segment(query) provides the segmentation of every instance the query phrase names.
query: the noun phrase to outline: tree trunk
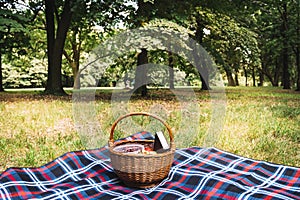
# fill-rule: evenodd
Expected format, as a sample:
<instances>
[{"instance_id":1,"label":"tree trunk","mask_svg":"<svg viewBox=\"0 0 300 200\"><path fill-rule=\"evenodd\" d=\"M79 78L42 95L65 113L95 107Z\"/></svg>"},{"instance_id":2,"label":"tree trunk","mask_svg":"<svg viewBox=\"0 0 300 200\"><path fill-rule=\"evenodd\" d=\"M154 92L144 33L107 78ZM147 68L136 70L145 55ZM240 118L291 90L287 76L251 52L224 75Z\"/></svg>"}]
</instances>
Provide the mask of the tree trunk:
<instances>
[{"instance_id":1,"label":"tree trunk","mask_svg":"<svg viewBox=\"0 0 300 200\"><path fill-rule=\"evenodd\" d=\"M80 58L80 54L81 42L76 49L76 45L73 45L73 59L74 61L72 65L72 70L74 79L75 80L78 75L79 77L79 68ZM76 82L74 81L74 89L80 89L80 80L78 77L78 80Z\"/></svg>"},{"instance_id":2,"label":"tree trunk","mask_svg":"<svg viewBox=\"0 0 300 200\"><path fill-rule=\"evenodd\" d=\"M209 90L211 89L209 85L209 72L207 68L205 57L204 58L200 55L196 55L194 54L195 63L199 73L201 82L201 90ZM197 24L195 36L196 41L201 45L203 44L204 33L203 29L205 28L203 24L202 20L199 16L196 21ZM200 52L195 52L198 53Z\"/></svg>"},{"instance_id":3,"label":"tree trunk","mask_svg":"<svg viewBox=\"0 0 300 200\"><path fill-rule=\"evenodd\" d=\"M169 69L169 85L170 89L174 89L175 88L174 85L174 67L173 56L172 52L169 51L168 53Z\"/></svg>"},{"instance_id":4,"label":"tree trunk","mask_svg":"<svg viewBox=\"0 0 300 200\"><path fill-rule=\"evenodd\" d=\"M296 57L297 75L296 91L300 91L300 23L299 25L300 21L300 1L298 1L298 5L297 20L298 24L297 22L297 44L295 54L296 52Z\"/></svg>"},{"instance_id":5,"label":"tree trunk","mask_svg":"<svg viewBox=\"0 0 300 200\"><path fill-rule=\"evenodd\" d=\"M300 48L298 45L296 52L296 58L297 74L297 80L296 91L300 91Z\"/></svg>"},{"instance_id":6,"label":"tree trunk","mask_svg":"<svg viewBox=\"0 0 300 200\"><path fill-rule=\"evenodd\" d=\"M148 58L147 51L146 49L142 49L141 53L139 53L137 62L137 66L135 74L135 78L134 91L135 94L140 94L144 97L147 96L147 67L146 67L143 65L148 63Z\"/></svg>"},{"instance_id":7,"label":"tree trunk","mask_svg":"<svg viewBox=\"0 0 300 200\"><path fill-rule=\"evenodd\" d=\"M288 52L288 48L286 47L284 47L283 52L283 70L282 79L283 89L291 89L290 82L289 64L288 61L289 57ZM284 43L286 43L285 41Z\"/></svg>"},{"instance_id":8,"label":"tree trunk","mask_svg":"<svg viewBox=\"0 0 300 200\"><path fill-rule=\"evenodd\" d=\"M283 64L283 70L282 79L283 89L291 89L290 82L289 63L289 57L288 50L289 52L288 43L288 20L287 7L287 3L284 3L283 6L283 13L282 20L283 18L282 24L282 28L281 32L283 39L282 60Z\"/></svg>"},{"instance_id":9,"label":"tree trunk","mask_svg":"<svg viewBox=\"0 0 300 200\"><path fill-rule=\"evenodd\" d=\"M269 80L271 82L272 86L276 87L276 83L278 87L278 78L280 67L278 64L277 60L276 63L276 67L275 72L274 74L269 71L271 70L268 70L267 65L266 57L269 57L266 55L262 55L264 56L261 56L262 63L261 64L262 66L261 73L266 76Z\"/></svg>"},{"instance_id":10,"label":"tree trunk","mask_svg":"<svg viewBox=\"0 0 300 200\"><path fill-rule=\"evenodd\" d=\"M209 73L207 65L207 61L205 57L202 54L201 56L201 52L200 52L193 51L193 57L195 66L198 71L199 76L201 81L201 90L211 90L210 86L209 85ZM200 55L198 54L200 53Z\"/></svg>"},{"instance_id":11,"label":"tree trunk","mask_svg":"<svg viewBox=\"0 0 300 200\"><path fill-rule=\"evenodd\" d=\"M79 69L80 57L81 43L80 39L78 44L77 42L77 38L75 38L79 35L80 38L81 32L80 30L76 30L78 31L74 31L74 35L72 39L72 45L73 57L71 60L70 58L71 64L74 80L74 84L73 88L76 89L80 89L80 80L79 76L77 80L76 79L77 75L78 77Z\"/></svg>"},{"instance_id":12,"label":"tree trunk","mask_svg":"<svg viewBox=\"0 0 300 200\"><path fill-rule=\"evenodd\" d=\"M199 55L199 52L193 52L193 56L195 64L196 69L197 68L199 76L200 76L201 84L201 90L211 90L210 86L209 85L209 73L207 67L206 60L205 60L206 58Z\"/></svg>"},{"instance_id":13,"label":"tree trunk","mask_svg":"<svg viewBox=\"0 0 300 200\"><path fill-rule=\"evenodd\" d=\"M281 67L278 61L276 61L276 66L274 75L273 84L271 84L275 87L278 87L279 86L279 82L281 71Z\"/></svg>"},{"instance_id":14,"label":"tree trunk","mask_svg":"<svg viewBox=\"0 0 300 200\"><path fill-rule=\"evenodd\" d=\"M257 68L259 69L260 83L259 87L260 86L263 86L265 79L265 75L266 67L265 60L263 56L261 56L261 69Z\"/></svg>"},{"instance_id":15,"label":"tree trunk","mask_svg":"<svg viewBox=\"0 0 300 200\"><path fill-rule=\"evenodd\" d=\"M283 86L283 89L291 89L290 82L290 75L288 65L288 54L286 53L282 53L284 54L283 57L284 55L283 60L283 75L282 79L283 83L282 82Z\"/></svg>"},{"instance_id":16,"label":"tree trunk","mask_svg":"<svg viewBox=\"0 0 300 200\"><path fill-rule=\"evenodd\" d=\"M45 93L50 94L60 95L65 94L62 84L62 74L61 70L62 58L63 50L66 37L71 21L71 16L72 16L70 4L70 0L65 0L64 8L60 20L58 21L57 30L55 36L55 26L54 19L55 5L55 1L49 0L45 0L46 10L46 22L47 38L48 72L47 87L46 85Z\"/></svg>"},{"instance_id":17,"label":"tree trunk","mask_svg":"<svg viewBox=\"0 0 300 200\"><path fill-rule=\"evenodd\" d=\"M248 73L246 67L243 67L244 71L245 81L245 86L248 86Z\"/></svg>"},{"instance_id":18,"label":"tree trunk","mask_svg":"<svg viewBox=\"0 0 300 200\"><path fill-rule=\"evenodd\" d=\"M238 71L235 71L235 82L236 86L239 86L239 80L238 75Z\"/></svg>"},{"instance_id":19,"label":"tree trunk","mask_svg":"<svg viewBox=\"0 0 300 200\"><path fill-rule=\"evenodd\" d=\"M55 29L54 18L55 6L55 2L50 0L45 0L45 8L46 22L47 42L47 46L48 66L48 73L46 89L47 92L47 87L49 87L48 89L49 91L48 92L50 93L52 81L54 75L52 71L53 65L53 60L55 36Z\"/></svg>"},{"instance_id":20,"label":"tree trunk","mask_svg":"<svg viewBox=\"0 0 300 200\"><path fill-rule=\"evenodd\" d=\"M201 86L201 90L211 90L210 86L209 85L208 79L209 79L208 71L206 67L204 68L202 68L202 72L200 74Z\"/></svg>"},{"instance_id":21,"label":"tree trunk","mask_svg":"<svg viewBox=\"0 0 300 200\"><path fill-rule=\"evenodd\" d=\"M3 84L2 68L2 58L1 49L0 51L0 92L3 92L4 91Z\"/></svg>"},{"instance_id":22,"label":"tree trunk","mask_svg":"<svg viewBox=\"0 0 300 200\"><path fill-rule=\"evenodd\" d=\"M80 83L79 70L80 54L81 42L78 44L76 44L76 38L72 43L72 49L73 55L72 57L68 55L66 51L63 51L63 53L68 62L71 67L74 81L73 88L74 89L80 89Z\"/></svg>"},{"instance_id":23,"label":"tree trunk","mask_svg":"<svg viewBox=\"0 0 300 200\"><path fill-rule=\"evenodd\" d=\"M200 73L201 86L201 90L211 90L210 86L209 85L209 74L205 58L201 58L203 59L199 62L201 62L201 66L199 70L199 67L198 69Z\"/></svg>"},{"instance_id":24,"label":"tree trunk","mask_svg":"<svg viewBox=\"0 0 300 200\"><path fill-rule=\"evenodd\" d=\"M234 78L233 78L231 70L227 67L224 67L226 74L228 82L228 86L236 86L234 80Z\"/></svg>"},{"instance_id":25,"label":"tree trunk","mask_svg":"<svg viewBox=\"0 0 300 200\"><path fill-rule=\"evenodd\" d=\"M259 71L259 81L258 86L261 86L259 87L263 86L264 82L264 73L263 75L262 71Z\"/></svg>"},{"instance_id":26,"label":"tree trunk","mask_svg":"<svg viewBox=\"0 0 300 200\"><path fill-rule=\"evenodd\" d=\"M256 69L252 68L252 73L253 87L257 86L256 85L256 81L255 70Z\"/></svg>"},{"instance_id":27,"label":"tree trunk","mask_svg":"<svg viewBox=\"0 0 300 200\"><path fill-rule=\"evenodd\" d=\"M73 76L74 78L74 82L73 89L80 89L80 82L79 71L79 67L77 62L73 62L71 63Z\"/></svg>"}]
</instances>

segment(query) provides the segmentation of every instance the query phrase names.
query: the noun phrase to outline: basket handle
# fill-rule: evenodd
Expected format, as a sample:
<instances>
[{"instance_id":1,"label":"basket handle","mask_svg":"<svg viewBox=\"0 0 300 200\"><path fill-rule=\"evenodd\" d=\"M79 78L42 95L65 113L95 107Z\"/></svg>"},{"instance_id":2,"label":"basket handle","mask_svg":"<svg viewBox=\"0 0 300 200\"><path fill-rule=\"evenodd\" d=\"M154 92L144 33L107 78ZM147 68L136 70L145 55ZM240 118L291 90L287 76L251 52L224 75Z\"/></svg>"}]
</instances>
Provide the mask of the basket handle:
<instances>
[{"instance_id":1,"label":"basket handle","mask_svg":"<svg viewBox=\"0 0 300 200\"><path fill-rule=\"evenodd\" d=\"M173 136L171 128L164 120L157 116L146 112L133 112L124 115L120 117L113 123L110 134L109 145L111 147L113 146L114 142L113 135L114 137L114 131L117 125L121 120L130 116L140 115L149 116L154 118L160 121L167 129L169 134L170 140L170 147L173 151L175 149L175 145Z\"/></svg>"}]
</instances>

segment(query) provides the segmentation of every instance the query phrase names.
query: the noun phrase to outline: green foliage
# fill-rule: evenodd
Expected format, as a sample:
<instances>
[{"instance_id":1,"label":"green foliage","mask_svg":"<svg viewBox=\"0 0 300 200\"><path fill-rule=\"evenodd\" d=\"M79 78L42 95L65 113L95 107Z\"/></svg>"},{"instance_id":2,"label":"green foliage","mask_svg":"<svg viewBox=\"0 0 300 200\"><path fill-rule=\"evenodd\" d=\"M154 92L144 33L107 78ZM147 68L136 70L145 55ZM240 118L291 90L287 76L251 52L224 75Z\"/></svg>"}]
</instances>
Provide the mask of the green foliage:
<instances>
[{"instance_id":1,"label":"green foliage","mask_svg":"<svg viewBox=\"0 0 300 200\"><path fill-rule=\"evenodd\" d=\"M65 65L62 66L67 75L72 76L76 76L79 69L80 64L86 59L86 55L82 54L89 52L98 45L112 35L116 34L118 31L116 30L120 24L120 23L124 23L128 19L129 13L133 11L133 6L126 1L122 0L116 1L78 1L72 2L72 20L67 36L64 51L64 55L66 59ZM108 86L110 85L104 82L109 82L105 79L115 79L112 77L107 78L103 77L100 81L100 85L104 85Z\"/></svg>"},{"instance_id":2,"label":"green foliage","mask_svg":"<svg viewBox=\"0 0 300 200\"><path fill-rule=\"evenodd\" d=\"M26 20L23 16L15 14L12 12L8 10L1 9L0 12L0 18L1 16L0 25L0 32L5 33L23 32L24 32L25 29L24 29L23 25L18 22L19 21L26 21Z\"/></svg>"},{"instance_id":3,"label":"green foliage","mask_svg":"<svg viewBox=\"0 0 300 200\"><path fill-rule=\"evenodd\" d=\"M28 58L24 56L13 61L9 64L4 64L3 67L3 84L5 88L26 88L31 87L29 88L38 87L44 87L45 85L47 74L47 68L45 64L39 60L34 60L30 61L25 58Z\"/></svg>"},{"instance_id":4,"label":"green foliage","mask_svg":"<svg viewBox=\"0 0 300 200\"><path fill-rule=\"evenodd\" d=\"M117 86L125 87L127 79L130 83L131 87L134 80L136 65L136 53L134 52L132 53L126 54L118 58L114 64L107 68L101 78L98 82L98 86L114 86L114 82L118 84ZM169 57L167 52L163 50L156 50L154 51L149 51L148 54L149 63L148 72L148 77L150 82L149 86L160 87L169 87ZM178 55L173 55L173 59L174 63L173 65L174 69L174 82L175 86L199 85L198 79L199 79L197 71L194 67L183 58Z\"/></svg>"},{"instance_id":5,"label":"green foliage","mask_svg":"<svg viewBox=\"0 0 300 200\"><path fill-rule=\"evenodd\" d=\"M261 70L263 74L267 76L274 86L278 86L283 76L281 72L283 68L288 68L287 72L291 73L291 82L295 82L296 76L295 71L297 70L295 64L295 56L299 55L296 50L299 45L300 34L299 33L299 19L300 8L299 10L300 2L298 1L287 1L265 0L259 0L254 3L256 10L253 15L255 19L255 27L248 27L250 28L259 34L259 43L263 65ZM287 51L288 57L288 65L284 67L283 60L283 53Z\"/></svg>"},{"instance_id":6,"label":"green foliage","mask_svg":"<svg viewBox=\"0 0 300 200\"><path fill-rule=\"evenodd\" d=\"M149 27L158 27L178 31L187 35L194 36L198 27L203 34L203 40L199 40L214 59L224 74L226 69L241 76L241 71L254 73L254 79L258 73L263 74L269 78L272 84L281 81L283 41L288 41L289 63L289 71L291 75L291 82L295 83L298 72L296 66L296 53L299 46L299 2L293 1L260 0L253 2L248 0L242 1L237 0L185 1L178 0L174 1L163 0L157 1L140 0L131 2L126 0L110 1L81 1L77 0L71 2L72 20L65 44L65 55L62 66L63 74L69 76L75 73L74 66L78 67L85 59L87 53L104 41L127 28L140 26ZM43 13L44 7L44 1L37 1L29 1L27 5L21 5L16 1L9 1L1 3L0 18L0 41L1 51L5 56L4 63L14 66L11 70L5 69L5 79L10 73L15 74L6 83L10 82L13 87L43 85L40 80L44 78L39 76L36 84L30 81L35 72L28 69L19 68L20 64L15 64L17 57L27 55L28 59L35 58L42 61L45 57L46 49L45 17ZM121 58L106 71L99 85L108 85L125 76L126 72L131 71L136 66L134 53L130 52L129 54ZM191 82L197 82L198 76L194 69L180 57L175 57L175 69L185 73L186 77L191 79ZM150 62L168 65L166 55L164 52L150 55ZM282 11L284 3L286 3L288 16L287 20L288 30L284 33L287 37L282 37L282 28L283 22ZM58 14L55 18L56 22L60 21L59 17L63 10L64 0L55 1ZM21 71L25 73L21 75L22 83L13 83L14 79L20 79L15 75ZM30 64L24 64L23 67L38 68ZM131 73L129 79L135 78Z\"/></svg>"},{"instance_id":7,"label":"green foliage","mask_svg":"<svg viewBox=\"0 0 300 200\"><path fill-rule=\"evenodd\" d=\"M23 44L27 44L28 38L26 37L28 33L28 31L25 26L28 22L28 20L21 11L17 9L14 0L13 2L9 2L1 3L0 6L1 6L0 13L0 48L1 54L8 54L9 56L9 51L13 48L17 48L23 45Z\"/></svg>"},{"instance_id":8,"label":"green foliage","mask_svg":"<svg viewBox=\"0 0 300 200\"><path fill-rule=\"evenodd\" d=\"M5 88L12 88L45 87L46 80L47 74L47 60L45 59L46 51L46 40L44 31L28 25L26 30L32 32L28 37L27 45L17 48L12 48L9 53L2 56L3 70L3 84Z\"/></svg>"},{"instance_id":9,"label":"green foliage","mask_svg":"<svg viewBox=\"0 0 300 200\"><path fill-rule=\"evenodd\" d=\"M226 15L222 14L214 13L211 10L199 8L194 18L200 18L207 32L210 31L204 37L202 45L207 48L207 49L215 59L218 64L222 66L230 66L240 68L240 63L254 66L258 66L260 65L258 44L256 38L258 37L255 33L248 29L239 25L235 20Z\"/></svg>"}]
</instances>

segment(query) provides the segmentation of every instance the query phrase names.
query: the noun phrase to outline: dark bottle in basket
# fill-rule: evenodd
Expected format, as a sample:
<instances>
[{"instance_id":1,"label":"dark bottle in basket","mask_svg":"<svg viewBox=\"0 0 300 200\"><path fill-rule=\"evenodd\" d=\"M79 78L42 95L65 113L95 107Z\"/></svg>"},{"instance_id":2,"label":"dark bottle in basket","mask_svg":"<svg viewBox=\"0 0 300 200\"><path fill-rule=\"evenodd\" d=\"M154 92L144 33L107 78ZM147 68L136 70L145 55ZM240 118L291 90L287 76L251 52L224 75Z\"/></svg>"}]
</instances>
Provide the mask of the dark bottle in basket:
<instances>
[{"instance_id":1,"label":"dark bottle in basket","mask_svg":"<svg viewBox=\"0 0 300 200\"><path fill-rule=\"evenodd\" d=\"M157 153L162 153L169 150L169 148L170 148L168 143L163 133L164 132L158 131L160 132L156 132L155 136L154 145L154 151L159 152Z\"/></svg>"}]
</instances>

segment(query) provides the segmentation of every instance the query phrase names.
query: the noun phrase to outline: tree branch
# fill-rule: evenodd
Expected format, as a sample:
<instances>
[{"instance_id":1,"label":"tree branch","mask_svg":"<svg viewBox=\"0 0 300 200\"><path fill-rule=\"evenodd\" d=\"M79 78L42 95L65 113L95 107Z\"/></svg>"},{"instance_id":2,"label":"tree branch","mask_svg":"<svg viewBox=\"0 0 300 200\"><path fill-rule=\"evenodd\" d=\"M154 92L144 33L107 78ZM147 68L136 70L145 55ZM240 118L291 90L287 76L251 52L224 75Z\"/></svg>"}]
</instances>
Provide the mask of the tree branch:
<instances>
[{"instance_id":1,"label":"tree branch","mask_svg":"<svg viewBox=\"0 0 300 200\"><path fill-rule=\"evenodd\" d=\"M72 59L71 58L65 50L63 50L63 54L69 63L72 63Z\"/></svg>"}]
</instances>

